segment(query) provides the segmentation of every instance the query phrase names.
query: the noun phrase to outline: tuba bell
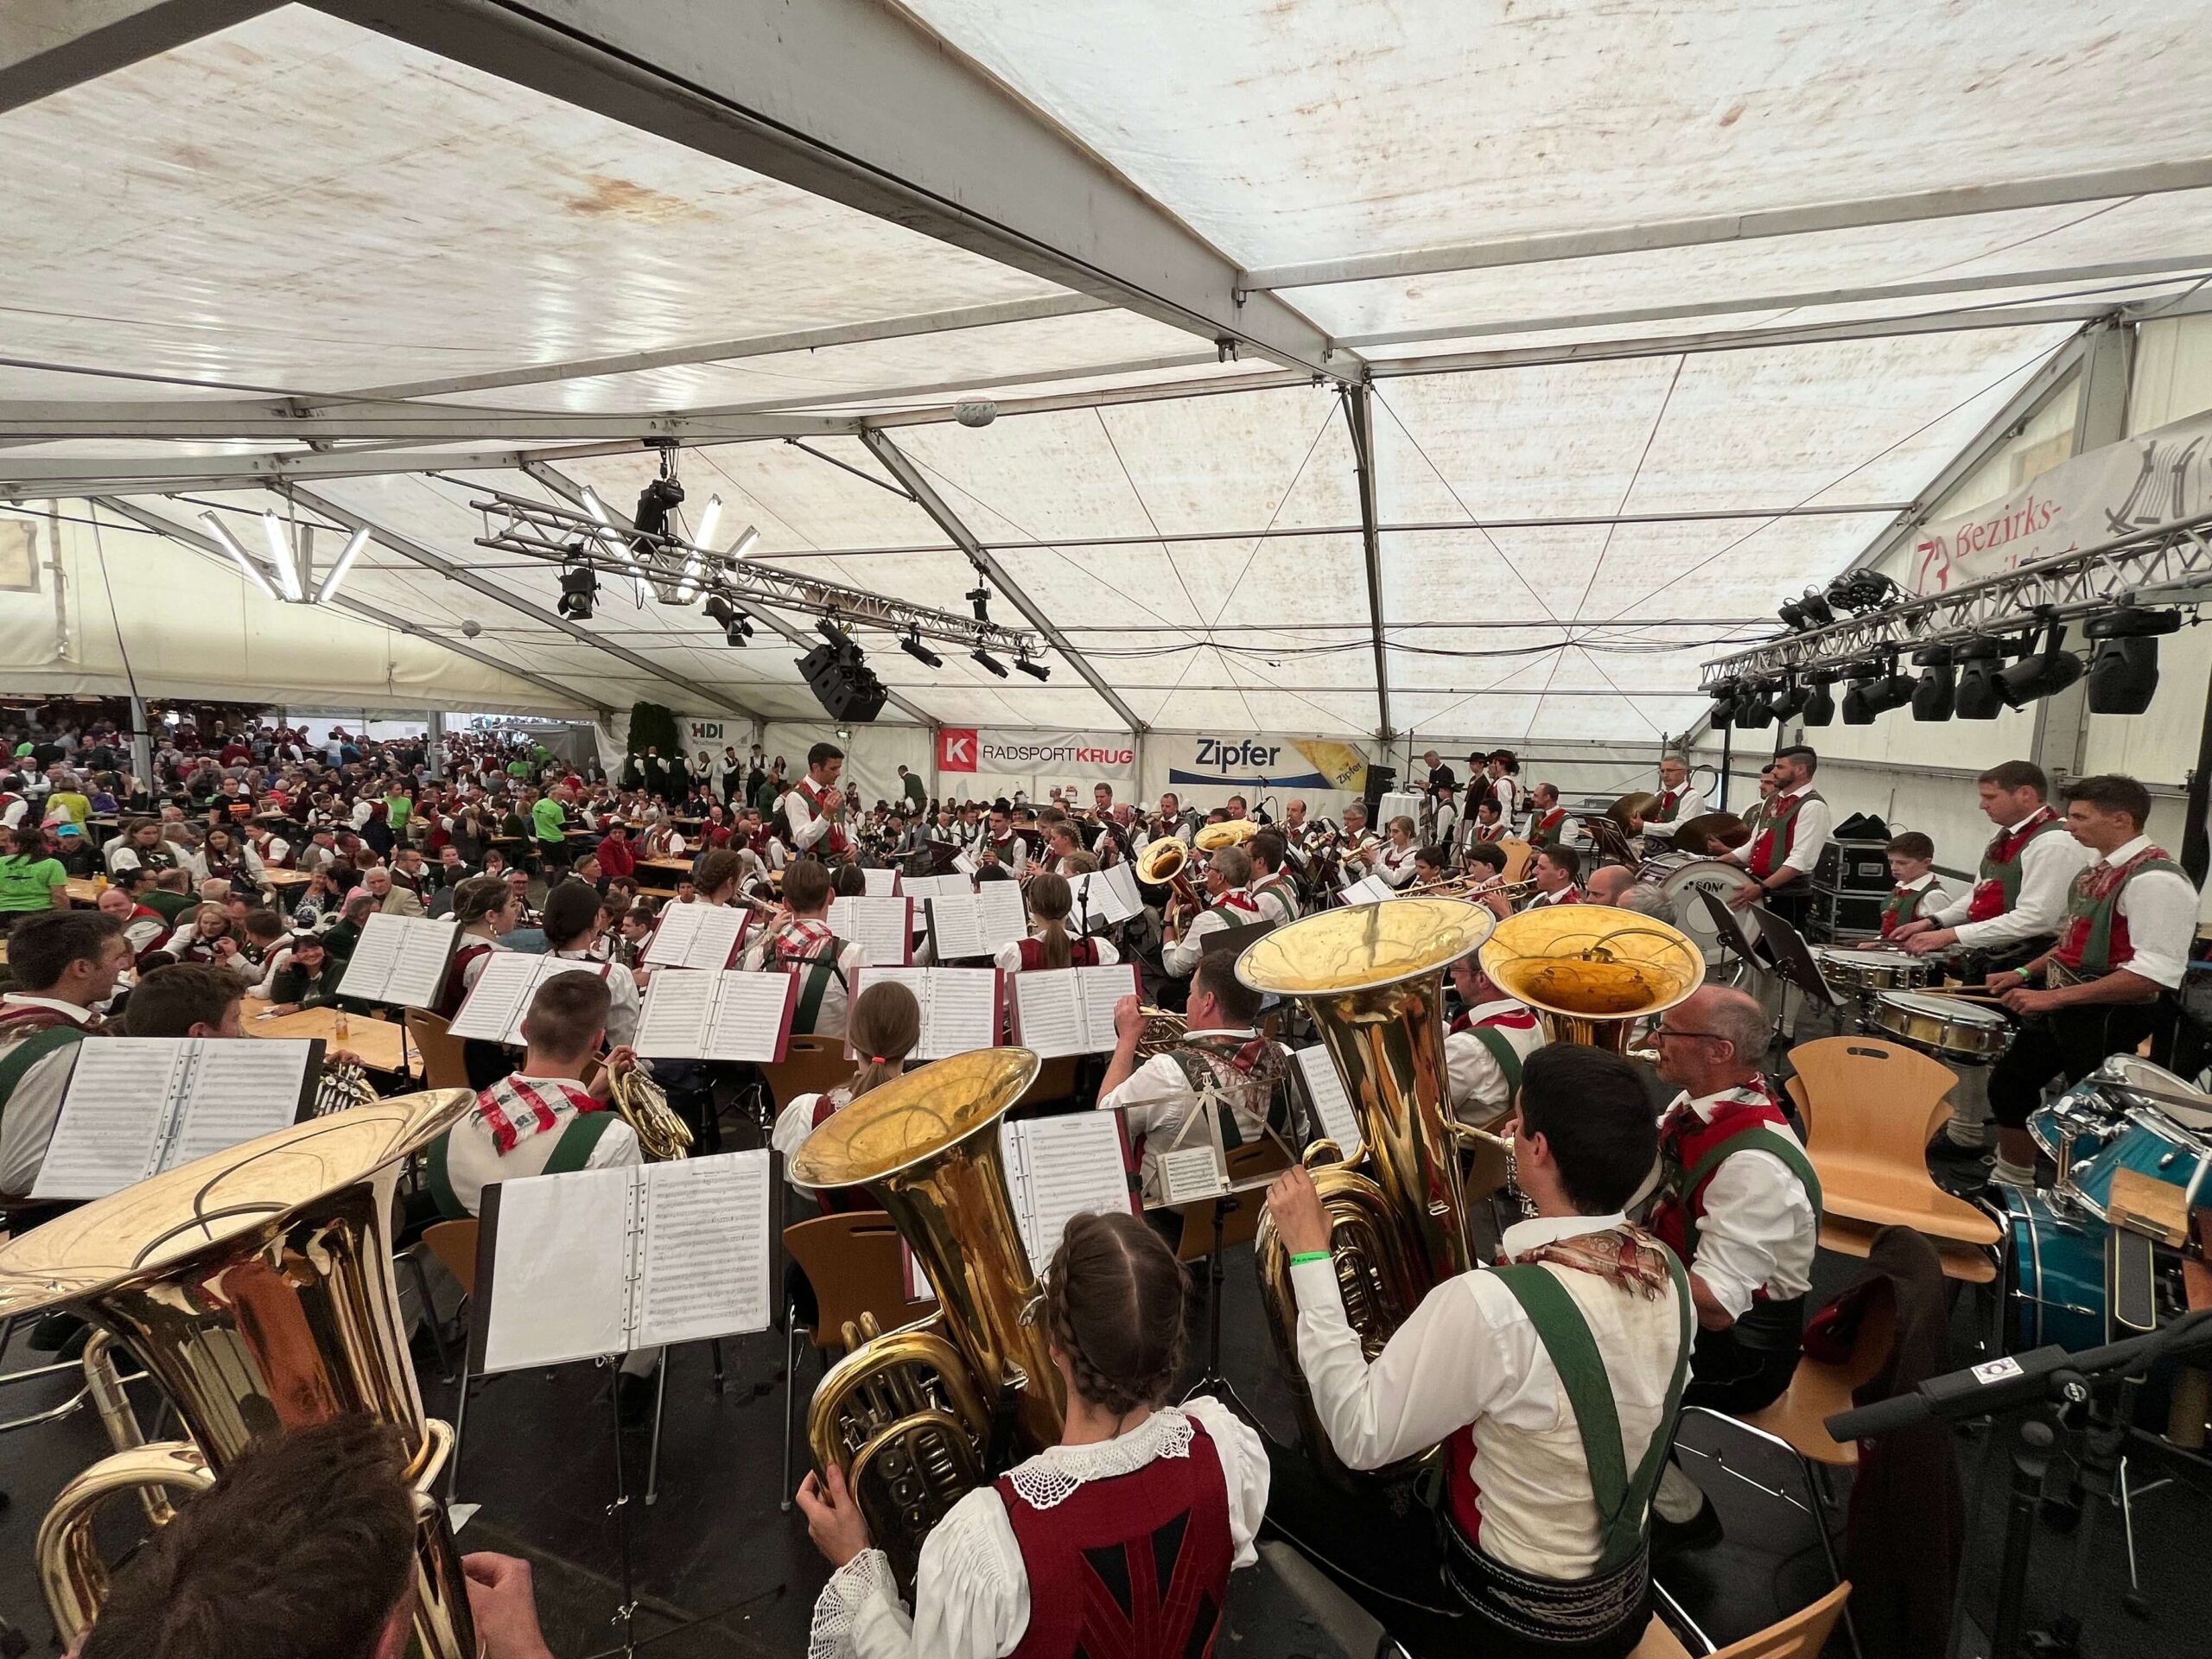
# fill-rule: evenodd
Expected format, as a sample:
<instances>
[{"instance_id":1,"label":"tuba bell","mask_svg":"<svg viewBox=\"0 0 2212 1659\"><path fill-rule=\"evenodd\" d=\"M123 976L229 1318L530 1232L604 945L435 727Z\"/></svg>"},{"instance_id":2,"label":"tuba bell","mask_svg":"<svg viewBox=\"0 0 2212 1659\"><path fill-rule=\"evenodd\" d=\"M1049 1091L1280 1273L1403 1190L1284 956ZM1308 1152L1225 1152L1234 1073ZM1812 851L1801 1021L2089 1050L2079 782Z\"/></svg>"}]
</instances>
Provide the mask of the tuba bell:
<instances>
[{"instance_id":1,"label":"tuba bell","mask_svg":"<svg viewBox=\"0 0 2212 1659\"><path fill-rule=\"evenodd\" d=\"M1193 911L1202 907L1202 900L1189 879L1191 851L1177 836L1158 836L1148 842L1137 858L1135 873L1139 882L1150 886L1169 886L1173 900Z\"/></svg>"},{"instance_id":2,"label":"tuba bell","mask_svg":"<svg viewBox=\"0 0 2212 1659\"><path fill-rule=\"evenodd\" d=\"M476 1659L477 1643L454 1538L433 1492L453 1445L450 1427L424 1415L399 1307L389 1229L400 1166L460 1118L474 1096L452 1089L366 1103L213 1154L83 1206L0 1247L0 1317L16 1318L66 1304L137 1358L176 1412L191 1440L131 1446L100 1461L65 1487L39 1530L37 1554L42 1586L63 1644L73 1644L105 1602L108 1573L92 1534L99 1510L109 1497L134 1491L157 1514L150 1488L204 1489L260 1434L362 1412L397 1427L416 1497L414 1633L428 1659ZM102 1405L118 1444L137 1438L134 1427Z\"/></svg>"},{"instance_id":3,"label":"tuba bell","mask_svg":"<svg viewBox=\"0 0 2212 1659\"><path fill-rule=\"evenodd\" d=\"M1496 919L1486 908L1454 899L1422 898L1325 911L1279 928L1249 946L1236 965L1239 979L1254 989L1295 999L1308 1007L1351 1103L1364 1144L1360 1166L1345 1164L1333 1142L1318 1141L1305 1154L1332 1225L1331 1248L1348 1319L1371 1362L1430 1287L1471 1267L1443 1037L1442 981L1446 969L1489 938ZM1296 1307L1287 1251L1268 1217L1262 1217L1256 1244L1257 1265L1272 1334L1293 1384L1307 1448L1327 1466L1335 1466L1295 1360Z\"/></svg>"},{"instance_id":4,"label":"tuba bell","mask_svg":"<svg viewBox=\"0 0 2212 1659\"><path fill-rule=\"evenodd\" d=\"M1005 1451L990 1445L995 1420L1009 1419L1022 1456L1058 1441L1065 1414L1062 1382L1042 1329L1029 1321L1039 1286L1011 1207L998 1122L1033 1082L1040 1062L1028 1049L976 1050L927 1065L874 1089L834 1114L803 1142L788 1166L791 1180L821 1192L863 1185L884 1207L935 1289L939 1311L916 1323L886 1333L847 1331L854 1350L825 1373L809 1410L808 1442L819 1467L840 1467L874 1540L909 1586L924 1536L963 1495L994 1476Z\"/></svg>"},{"instance_id":5,"label":"tuba bell","mask_svg":"<svg viewBox=\"0 0 2212 1659\"><path fill-rule=\"evenodd\" d=\"M1203 825L1195 832L1193 842L1198 850L1212 851L1226 847L1247 844L1256 834L1260 826L1256 823L1248 820L1228 820Z\"/></svg>"},{"instance_id":6,"label":"tuba bell","mask_svg":"<svg viewBox=\"0 0 2212 1659\"><path fill-rule=\"evenodd\" d=\"M1536 1011L1549 1042L1586 1044L1624 1053L1633 1023L1676 1006L1703 983L1706 964L1699 947L1683 932L1643 914L1608 906L1580 903L1524 911L1500 923L1481 948L1481 966L1495 985Z\"/></svg>"}]
</instances>

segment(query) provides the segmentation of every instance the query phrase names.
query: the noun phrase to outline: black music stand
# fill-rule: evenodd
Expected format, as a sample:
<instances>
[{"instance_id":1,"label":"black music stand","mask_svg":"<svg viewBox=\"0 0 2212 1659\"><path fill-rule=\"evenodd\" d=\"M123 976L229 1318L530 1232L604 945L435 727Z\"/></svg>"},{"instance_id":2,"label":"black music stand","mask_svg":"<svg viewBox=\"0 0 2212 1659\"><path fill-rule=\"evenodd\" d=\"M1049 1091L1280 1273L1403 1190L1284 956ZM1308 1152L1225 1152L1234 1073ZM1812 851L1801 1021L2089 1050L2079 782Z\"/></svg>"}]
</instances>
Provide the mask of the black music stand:
<instances>
[{"instance_id":1,"label":"black music stand","mask_svg":"<svg viewBox=\"0 0 2212 1659\"><path fill-rule=\"evenodd\" d=\"M960 849L949 843L932 842L900 855L904 874L918 877L929 877L956 873L954 865Z\"/></svg>"},{"instance_id":2,"label":"black music stand","mask_svg":"<svg viewBox=\"0 0 2212 1659\"><path fill-rule=\"evenodd\" d=\"M1813 1005L1833 1013L1840 1007L1802 934L1794 926L1762 905L1751 906L1760 920L1760 939L1774 959L1774 971L1787 983L1796 986Z\"/></svg>"},{"instance_id":3,"label":"black music stand","mask_svg":"<svg viewBox=\"0 0 2212 1659\"><path fill-rule=\"evenodd\" d=\"M1742 927L1737 913L1711 889L1700 888L1697 892L1715 925L1719 938L1745 965L1757 969L1765 969L1770 966Z\"/></svg>"},{"instance_id":4,"label":"black music stand","mask_svg":"<svg viewBox=\"0 0 2212 1659\"><path fill-rule=\"evenodd\" d=\"M1201 942L1201 956L1210 956L1224 951L1239 954L1246 948L1275 929L1280 925L1269 920L1227 927L1209 932Z\"/></svg>"}]
</instances>

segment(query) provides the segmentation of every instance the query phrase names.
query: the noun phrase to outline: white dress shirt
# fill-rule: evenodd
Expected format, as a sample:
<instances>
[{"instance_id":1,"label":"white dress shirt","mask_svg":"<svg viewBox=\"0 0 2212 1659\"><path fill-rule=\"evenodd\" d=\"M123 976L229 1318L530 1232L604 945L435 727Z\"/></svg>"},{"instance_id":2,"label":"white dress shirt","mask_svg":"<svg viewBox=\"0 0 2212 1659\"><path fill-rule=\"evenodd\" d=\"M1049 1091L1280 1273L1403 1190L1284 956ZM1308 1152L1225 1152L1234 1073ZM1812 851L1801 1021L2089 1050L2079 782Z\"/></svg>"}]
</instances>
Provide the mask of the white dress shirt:
<instances>
[{"instance_id":1,"label":"white dress shirt","mask_svg":"<svg viewBox=\"0 0 2212 1659\"><path fill-rule=\"evenodd\" d=\"M818 813L803 791L795 783L780 799L795 846L801 854L815 854L836 826L832 821ZM820 786L825 794L834 785Z\"/></svg>"},{"instance_id":2,"label":"white dress shirt","mask_svg":"<svg viewBox=\"0 0 2212 1659\"><path fill-rule=\"evenodd\" d=\"M1662 824L1656 823L1649 826L1670 836L1675 825L1704 814L1707 811L1701 792L1694 783L1687 781L1676 793L1676 804L1674 817ZM1666 787L1662 782L1654 794L1664 794Z\"/></svg>"},{"instance_id":3,"label":"white dress shirt","mask_svg":"<svg viewBox=\"0 0 2212 1659\"><path fill-rule=\"evenodd\" d=\"M629 1045L635 1037L643 998L631 969L621 963L605 960L592 950L551 950L548 954L564 960L601 963L612 1001L606 1023L606 1036L610 1047Z\"/></svg>"},{"instance_id":4,"label":"white dress shirt","mask_svg":"<svg viewBox=\"0 0 2212 1659\"><path fill-rule=\"evenodd\" d=\"M1487 1046L1471 1030L1446 1033L1445 1047L1454 1115L1463 1122L1479 1127L1491 1125L1511 1103L1512 1090L1498 1062ZM1525 1028L1517 1025L1496 1027L1522 1059L1543 1045L1547 1038L1540 1022ZM1525 1014L1529 1011L1519 1001L1508 998L1476 1005L1468 1010L1471 1027L1499 1015Z\"/></svg>"},{"instance_id":5,"label":"white dress shirt","mask_svg":"<svg viewBox=\"0 0 2212 1659\"><path fill-rule=\"evenodd\" d=\"M2018 898L2011 909L1978 923L1967 920L1971 904L1971 890L1931 914L1938 925L1956 931L1958 944L1986 950L2059 933L2063 929L2073 880L2094 858L2093 852L2063 828L2037 836L2027 842L2018 855L2021 878ZM2018 832L2027 821L2024 819L2004 831L2008 836Z\"/></svg>"},{"instance_id":6,"label":"white dress shirt","mask_svg":"<svg viewBox=\"0 0 2212 1659\"><path fill-rule=\"evenodd\" d=\"M817 1604L807 1659L1002 1659L1020 1644L1028 1627L1032 1601L1023 1557L1000 1493L988 1484L964 1495L924 1540L916 1574L916 1603L911 1613L900 1602L887 1558L879 1550L865 1550L831 1576ZM1257 1432L1209 1396L1198 1395L1177 1407L1163 1407L1117 1439L1079 1446L1050 1446L1011 1471L1017 1489L1053 1493L1093 1480L1133 1473L1160 1458L1187 1457L1193 1421L1205 1431L1217 1452L1226 1486L1233 1568L1253 1566L1268 1491L1270 1466Z\"/></svg>"},{"instance_id":7,"label":"white dress shirt","mask_svg":"<svg viewBox=\"0 0 2212 1659\"><path fill-rule=\"evenodd\" d=\"M28 1195L41 1167L72 1077L79 1044L68 1044L34 1062L24 1072L0 1112L0 1194L21 1198ZM40 1007L57 1011L79 1027L90 1023L92 1013L81 1006L29 994L10 993L0 999L0 1008Z\"/></svg>"},{"instance_id":8,"label":"white dress shirt","mask_svg":"<svg viewBox=\"0 0 2212 1659\"><path fill-rule=\"evenodd\" d=\"M1471 1425L1484 1554L1522 1572L1573 1581L1588 1577L1599 1560L1602 1537L1586 1461L1571 1404L1535 1326L1503 1280L1484 1269L1462 1274L1430 1290L1371 1365L1344 1313L1334 1263L1325 1259L1290 1268L1298 1309L1296 1350L1317 1415L1338 1457L1352 1469L1377 1469L1444 1441L1456 1431ZM1682 1343L1680 1298L1670 1293L1648 1300L1630 1295L1596 1275L1565 1269L1555 1274L1590 1323L1612 1387L1628 1467L1635 1468L1658 1428ZM1623 1216L1528 1219L1506 1230L1500 1248L1509 1258L1564 1237L1622 1226Z\"/></svg>"},{"instance_id":9,"label":"white dress shirt","mask_svg":"<svg viewBox=\"0 0 2212 1659\"><path fill-rule=\"evenodd\" d=\"M1834 822L1833 808L1822 798L1804 799L1794 819L1789 849L1776 869L1789 869L1808 878L1816 866L1821 853L1831 838ZM1762 824L1743 847L1722 855L1748 867L1753 848L1765 830ZM1807 796L1816 786L1811 780L1777 796L1768 808L1771 813L1783 800Z\"/></svg>"},{"instance_id":10,"label":"white dress shirt","mask_svg":"<svg viewBox=\"0 0 2212 1659\"><path fill-rule=\"evenodd\" d=\"M1375 873L1392 888L1402 888L1412 881L1415 874L1415 860L1419 847L1410 842L1402 849L1386 842L1382 846L1375 861Z\"/></svg>"},{"instance_id":11,"label":"white dress shirt","mask_svg":"<svg viewBox=\"0 0 2212 1659\"><path fill-rule=\"evenodd\" d=\"M1688 1265L1732 1319L1743 1317L1762 1287L1772 1300L1788 1300L1808 1291L1817 1238L1817 1219L1808 1192L1779 1158L1752 1147L1737 1151L1724 1160L1705 1185L1695 1259ZM1669 1107L1684 1103L1707 1124L1723 1103L1764 1100L1758 1092L1731 1089L1693 1100L1684 1092ZM1786 1123L1770 1123L1762 1126L1795 1145L1798 1139Z\"/></svg>"},{"instance_id":12,"label":"white dress shirt","mask_svg":"<svg viewBox=\"0 0 2212 1659\"><path fill-rule=\"evenodd\" d=\"M2127 879L2116 900L2116 914L2126 921L2132 955L2124 966L2127 971L2169 989L2178 988L2186 974L2189 951L2195 937L2199 902L2197 892L2183 875L2173 872L2151 871ZM2110 854L2092 855L2091 867L2125 864L2151 845L2148 836L2139 836Z\"/></svg>"},{"instance_id":13,"label":"white dress shirt","mask_svg":"<svg viewBox=\"0 0 2212 1659\"><path fill-rule=\"evenodd\" d=\"M519 1139L511 1151L501 1154L486 1122L474 1109L455 1122L447 1135L447 1174L455 1198L471 1215L480 1215L482 1194L490 1185L540 1175L580 1110L568 1097L563 1086L582 1087L572 1078L551 1078L518 1074L513 1081L533 1087L547 1103L556 1121L551 1128ZM639 1143L626 1120L607 1123L594 1143L583 1167L594 1170L639 1166L643 1160Z\"/></svg>"},{"instance_id":14,"label":"white dress shirt","mask_svg":"<svg viewBox=\"0 0 2212 1659\"><path fill-rule=\"evenodd\" d=\"M1231 927L1255 924L1263 919L1255 905L1249 912L1232 906L1235 919L1220 910L1233 897L1249 900L1250 895L1246 888L1236 887L1206 902L1208 906L1190 921L1181 939L1162 942L1162 964L1167 975L1182 979L1192 976L1203 951L1203 942L1206 936Z\"/></svg>"},{"instance_id":15,"label":"white dress shirt","mask_svg":"<svg viewBox=\"0 0 2212 1659\"><path fill-rule=\"evenodd\" d=\"M799 1032L794 1025L793 1034L841 1038L846 1034L849 1021L850 989L864 954L857 943L846 942L837 959L838 973L830 976L817 1009L815 1021L810 1032ZM744 971L761 971L766 966L769 948L775 936L765 929L747 949L741 963ZM794 967L801 974L812 971L811 961ZM804 995L806 982L802 978L799 995Z\"/></svg>"}]
</instances>

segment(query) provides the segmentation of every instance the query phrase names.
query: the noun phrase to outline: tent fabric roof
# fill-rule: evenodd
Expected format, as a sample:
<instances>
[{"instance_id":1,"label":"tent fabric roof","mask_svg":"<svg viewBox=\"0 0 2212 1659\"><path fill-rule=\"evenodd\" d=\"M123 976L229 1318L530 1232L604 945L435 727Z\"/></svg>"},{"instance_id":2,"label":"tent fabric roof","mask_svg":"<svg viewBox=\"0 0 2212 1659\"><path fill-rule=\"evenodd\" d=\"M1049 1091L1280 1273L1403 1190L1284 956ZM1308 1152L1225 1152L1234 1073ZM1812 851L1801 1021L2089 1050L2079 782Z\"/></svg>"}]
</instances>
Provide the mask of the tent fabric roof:
<instances>
[{"instance_id":1,"label":"tent fabric roof","mask_svg":"<svg viewBox=\"0 0 2212 1659\"><path fill-rule=\"evenodd\" d=\"M880 215L439 52L344 22L333 1L264 14L0 112L17 200L0 228L10 346L0 378L0 496L119 498L189 532L211 512L254 549L265 510L311 524L327 558L353 514L380 528L346 588L427 641L468 642L454 683L493 697L486 659L560 684L578 709L653 697L699 714L819 715L780 638L734 652L703 614L609 579L582 638L552 623L557 569L476 544L488 490L559 504L531 458L624 512L658 465L641 441L680 428L690 499L722 499L721 541L755 526L753 558L960 613L976 575L952 532L894 483L857 428L877 426L1135 718L1167 729L1415 733L1518 742L1679 734L1702 713L1697 664L1861 555L2087 323L2190 306L2212 257L2212 188L2176 188L2211 79L2201 5L2013 3L1612 10L1106 0L1046 15L1017 0L904 0L917 51L947 57L1122 183L1329 337L1371 402L1374 593L1353 431L1339 387L1176 324L1105 279L1071 288L911 212ZM872 667L934 722L1098 729L1122 718L1060 650L1047 684L996 679L953 650L931 671L866 633ZM328 618L266 601L202 556L158 565L136 534L107 542L114 568L230 582L245 625L296 645ZM435 435L302 442L248 423L273 411L305 419L449 418ZM1854 201L2050 182L2034 204L1987 211L1853 207ZM1825 212L1834 226L1696 242L1708 219ZM307 473L291 501L241 479L276 466ZM584 35L612 0L544 0ZM961 396L988 397L999 418L977 430L949 418ZM271 647L295 694L314 652ZM1387 640L1388 716L1374 670L1376 616ZM548 435L548 416L603 423Z\"/></svg>"}]
</instances>

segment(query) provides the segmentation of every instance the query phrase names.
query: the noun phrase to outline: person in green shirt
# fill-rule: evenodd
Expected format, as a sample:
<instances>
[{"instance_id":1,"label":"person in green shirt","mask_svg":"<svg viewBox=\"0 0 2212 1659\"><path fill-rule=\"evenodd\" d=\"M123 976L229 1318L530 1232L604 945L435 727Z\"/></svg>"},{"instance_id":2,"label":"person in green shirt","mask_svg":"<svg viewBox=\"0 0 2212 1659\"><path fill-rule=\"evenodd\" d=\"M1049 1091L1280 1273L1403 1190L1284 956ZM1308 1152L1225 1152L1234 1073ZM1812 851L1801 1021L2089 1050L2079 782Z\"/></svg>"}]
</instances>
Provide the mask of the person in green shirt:
<instances>
[{"instance_id":1,"label":"person in green shirt","mask_svg":"<svg viewBox=\"0 0 2212 1659\"><path fill-rule=\"evenodd\" d=\"M387 791L385 801L386 810L386 822L396 840L404 837L404 830L413 812L413 802L398 788L395 786Z\"/></svg>"},{"instance_id":2,"label":"person in green shirt","mask_svg":"<svg viewBox=\"0 0 2212 1659\"><path fill-rule=\"evenodd\" d=\"M532 769L530 760L518 757L507 764L505 770L509 776L518 780L529 779Z\"/></svg>"},{"instance_id":3,"label":"person in green shirt","mask_svg":"<svg viewBox=\"0 0 2212 1659\"><path fill-rule=\"evenodd\" d=\"M81 827L91 815L91 801L80 790L73 775L65 773L55 779L55 787L48 798L46 808L48 816L65 816Z\"/></svg>"},{"instance_id":4,"label":"person in green shirt","mask_svg":"<svg viewBox=\"0 0 2212 1659\"><path fill-rule=\"evenodd\" d=\"M538 798L531 808L532 828L541 861L551 866L566 861L565 812L558 799L549 794Z\"/></svg>"},{"instance_id":5,"label":"person in green shirt","mask_svg":"<svg viewBox=\"0 0 2212 1659\"><path fill-rule=\"evenodd\" d=\"M14 831L12 854L0 857L0 931L11 925L23 913L70 908L67 891L67 874L62 864L48 853L44 830L28 825Z\"/></svg>"}]
</instances>

